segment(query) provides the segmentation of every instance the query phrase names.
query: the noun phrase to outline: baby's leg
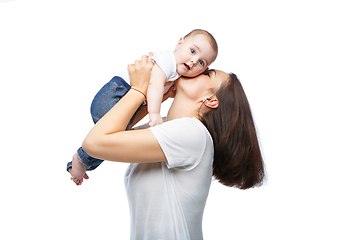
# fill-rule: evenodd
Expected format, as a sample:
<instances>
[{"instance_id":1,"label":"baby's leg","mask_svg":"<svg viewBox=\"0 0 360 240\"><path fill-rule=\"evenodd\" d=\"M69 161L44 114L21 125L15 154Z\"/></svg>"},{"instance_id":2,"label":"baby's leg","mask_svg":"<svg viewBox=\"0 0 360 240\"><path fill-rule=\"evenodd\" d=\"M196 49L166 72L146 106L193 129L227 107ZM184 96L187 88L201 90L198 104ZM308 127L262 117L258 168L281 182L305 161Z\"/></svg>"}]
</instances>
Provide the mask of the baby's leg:
<instances>
[{"instance_id":1,"label":"baby's leg","mask_svg":"<svg viewBox=\"0 0 360 240\"><path fill-rule=\"evenodd\" d=\"M108 83L103 86L95 96L91 104L91 115L95 124L98 121L117 103L129 90L132 87L119 77L114 76Z\"/></svg>"},{"instance_id":2,"label":"baby's leg","mask_svg":"<svg viewBox=\"0 0 360 240\"><path fill-rule=\"evenodd\" d=\"M132 87L119 77L115 77L103 86L95 96L92 102L91 107L91 115L93 119L94 123L100 120L129 90ZM73 178L78 179L83 177L86 171L83 165L79 162L78 153L83 163L88 167L85 168L89 171L96 169L104 160L97 159L90 156L84 151L80 148L77 153L73 157L73 161L69 163L67 167L68 171L72 174ZM75 167L74 162L76 165Z\"/></svg>"}]
</instances>

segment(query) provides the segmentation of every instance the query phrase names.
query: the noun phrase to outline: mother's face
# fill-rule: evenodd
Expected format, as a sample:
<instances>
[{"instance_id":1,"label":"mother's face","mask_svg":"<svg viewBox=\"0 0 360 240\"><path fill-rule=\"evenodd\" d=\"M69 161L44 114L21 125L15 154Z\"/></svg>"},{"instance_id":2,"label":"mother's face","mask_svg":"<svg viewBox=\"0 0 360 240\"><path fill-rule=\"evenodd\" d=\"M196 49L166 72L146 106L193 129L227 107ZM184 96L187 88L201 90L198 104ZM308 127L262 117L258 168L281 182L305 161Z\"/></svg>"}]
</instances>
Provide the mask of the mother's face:
<instances>
[{"instance_id":1,"label":"mother's face","mask_svg":"<svg viewBox=\"0 0 360 240\"><path fill-rule=\"evenodd\" d=\"M223 82L229 80L229 75L223 71L215 70L208 70L196 77L192 78L181 77L180 79L176 81L176 85L177 93L184 93L187 97L197 101L198 100L202 100L212 96L219 88Z\"/></svg>"}]
</instances>

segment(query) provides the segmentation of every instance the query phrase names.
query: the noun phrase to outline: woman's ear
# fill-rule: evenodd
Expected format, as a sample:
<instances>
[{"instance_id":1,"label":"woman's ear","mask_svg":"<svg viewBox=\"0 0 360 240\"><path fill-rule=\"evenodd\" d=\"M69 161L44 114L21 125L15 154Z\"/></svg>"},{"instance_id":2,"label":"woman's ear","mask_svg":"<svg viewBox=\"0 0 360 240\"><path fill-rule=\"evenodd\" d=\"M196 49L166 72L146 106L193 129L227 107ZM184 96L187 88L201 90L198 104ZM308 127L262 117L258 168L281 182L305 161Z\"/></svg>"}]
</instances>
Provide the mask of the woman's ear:
<instances>
[{"instance_id":1,"label":"woman's ear","mask_svg":"<svg viewBox=\"0 0 360 240\"><path fill-rule=\"evenodd\" d=\"M213 108L214 109L218 107L219 105L219 101L216 96L212 96L214 97L211 97L211 99L207 99L204 101L204 105L210 108Z\"/></svg>"}]
</instances>

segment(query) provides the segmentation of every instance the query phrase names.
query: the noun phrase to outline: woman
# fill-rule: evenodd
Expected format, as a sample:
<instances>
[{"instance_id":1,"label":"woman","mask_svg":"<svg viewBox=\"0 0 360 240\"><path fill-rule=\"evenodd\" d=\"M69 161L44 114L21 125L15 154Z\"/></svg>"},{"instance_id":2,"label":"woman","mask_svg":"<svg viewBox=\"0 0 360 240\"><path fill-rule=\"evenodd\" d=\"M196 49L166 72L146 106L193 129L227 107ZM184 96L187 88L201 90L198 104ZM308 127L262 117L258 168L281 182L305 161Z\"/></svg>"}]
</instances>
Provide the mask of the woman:
<instances>
[{"instance_id":1,"label":"woman","mask_svg":"<svg viewBox=\"0 0 360 240\"><path fill-rule=\"evenodd\" d=\"M137 109L145 100L153 63L148 60L146 55L140 60L128 66L132 88L93 128L84 141L82 147L90 155L97 158L112 161L131 163L126 173L125 180L130 208L131 222L131 239L203 239L202 232L202 217L211 182L213 176L226 186L233 186L243 189L261 185L264 177L263 163L249 104L240 83L235 75L216 70L210 70L199 76L192 79L180 78L176 83L176 93L173 103L168 112L167 122L149 129L125 131L129 121Z\"/></svg>"}]
</instances>

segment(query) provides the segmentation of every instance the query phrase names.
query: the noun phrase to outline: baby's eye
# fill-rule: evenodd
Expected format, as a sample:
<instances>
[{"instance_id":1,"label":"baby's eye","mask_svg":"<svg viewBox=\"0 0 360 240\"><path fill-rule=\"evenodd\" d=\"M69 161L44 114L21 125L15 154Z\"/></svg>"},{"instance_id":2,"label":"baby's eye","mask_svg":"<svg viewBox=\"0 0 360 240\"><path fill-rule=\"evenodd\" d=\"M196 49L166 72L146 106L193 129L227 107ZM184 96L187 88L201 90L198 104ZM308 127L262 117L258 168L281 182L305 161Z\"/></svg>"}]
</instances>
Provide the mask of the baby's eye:
<instances>
[{"instance_id":1,"label":"baby's eye","mask_svg":"<svg viewBox=\"0 0 360 240\"><path fill-rule=\"evenodd\" d=\"M202 67L206 66L205 65L204 61L200 60L199 62Z\"/></svg>"},{"instance_id":2,"label":"baby's eye","mask_svg":"<svg viewBox=\"0 0 360 240\"><path fill-rule=\"evenodd\" d=\"M195 54L195 50L194 49L190 49L191 53L194 54Z\"/></svg>"}]
</instances>

